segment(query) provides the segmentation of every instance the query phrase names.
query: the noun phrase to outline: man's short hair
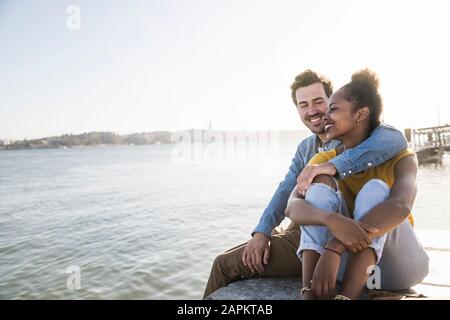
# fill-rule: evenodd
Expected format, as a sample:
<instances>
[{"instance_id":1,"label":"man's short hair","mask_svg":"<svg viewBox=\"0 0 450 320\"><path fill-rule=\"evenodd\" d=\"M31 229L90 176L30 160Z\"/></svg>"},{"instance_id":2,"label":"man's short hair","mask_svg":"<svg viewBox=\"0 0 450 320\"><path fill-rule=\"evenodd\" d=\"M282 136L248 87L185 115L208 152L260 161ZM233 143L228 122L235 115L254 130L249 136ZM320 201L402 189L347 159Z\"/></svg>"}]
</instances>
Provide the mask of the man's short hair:
<instances>
[{"instance_id":1,"label":"man's short hair","mask_svg":"<svg viewBox=\"0 0 450 320\"><path fill-rule=\"evenodd\" d=\"M297 103L295 93L297 89L301 87L305 87L311 85L315 83L322 83L327 97L330 97L333 92L332 84L330 80L324 76L313 71L309 69L296 76L294 81L291 86L291 96L295 105L297 106Z\"/></svg>"}]
</instances>

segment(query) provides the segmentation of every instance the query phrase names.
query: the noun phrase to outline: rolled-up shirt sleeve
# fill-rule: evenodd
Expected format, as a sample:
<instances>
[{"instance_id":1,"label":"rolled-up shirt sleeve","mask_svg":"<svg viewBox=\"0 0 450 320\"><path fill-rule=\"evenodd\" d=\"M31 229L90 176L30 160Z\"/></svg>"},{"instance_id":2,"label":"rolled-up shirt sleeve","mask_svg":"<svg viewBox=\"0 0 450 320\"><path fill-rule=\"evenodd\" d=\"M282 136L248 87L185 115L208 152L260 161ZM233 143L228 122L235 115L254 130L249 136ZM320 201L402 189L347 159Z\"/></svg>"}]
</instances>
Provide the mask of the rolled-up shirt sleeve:
<instances>
[{"instance_id":1,"label":"rolled-up shirt sleeve","mask_svg":"<svg viewBox=\"0 0 450 320\"><path fill-rule=\"evenodd\" d=\"M328 162L334 165L338 174L341 179L363 171L383 163L390 159L400 152L407 148L407 142L402 132L393 127L386 124L382 124L376 128L366 140L354 148L348 149Z\"/></svg>"}]
</instances>

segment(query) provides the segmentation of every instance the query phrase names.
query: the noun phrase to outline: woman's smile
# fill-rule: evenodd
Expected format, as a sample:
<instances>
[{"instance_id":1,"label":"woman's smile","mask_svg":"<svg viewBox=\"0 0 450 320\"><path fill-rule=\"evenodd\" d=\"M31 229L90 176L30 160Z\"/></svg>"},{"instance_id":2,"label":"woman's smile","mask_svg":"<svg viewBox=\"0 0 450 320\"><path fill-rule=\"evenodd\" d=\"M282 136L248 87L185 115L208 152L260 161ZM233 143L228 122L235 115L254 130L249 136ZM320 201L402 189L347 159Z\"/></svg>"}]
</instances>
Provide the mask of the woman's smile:
<instances>
[{"instance_id":1,"label":"woman's smile","mask_svg":"<svg viewBox=\"0 0 450 320\"><path fill-rule=\"evenodd\" d=\"M335 125L331 123L325 123L324 129L326 133L330 128L331 128Z\"/></svg>"}]
</instances>

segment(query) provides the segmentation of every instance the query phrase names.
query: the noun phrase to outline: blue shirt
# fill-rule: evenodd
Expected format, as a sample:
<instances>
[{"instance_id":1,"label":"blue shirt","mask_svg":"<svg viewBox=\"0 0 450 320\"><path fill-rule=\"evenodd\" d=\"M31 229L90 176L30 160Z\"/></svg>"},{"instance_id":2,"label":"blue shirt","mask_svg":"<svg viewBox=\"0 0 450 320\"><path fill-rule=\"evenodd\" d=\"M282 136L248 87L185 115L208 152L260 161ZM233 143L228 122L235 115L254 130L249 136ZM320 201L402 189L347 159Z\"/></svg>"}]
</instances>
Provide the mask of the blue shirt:
<instances>
[{"instance_id":1,"label":"blue shirt","mask_svg":"<svg viewBox=\"0 0 450 320\"><path fill-rule=\"evenodd\" d=\"M385 124L382 124L374 130L366 140L356 147L351 149L346 150L338 156L328 161L334 165L340 178L345 178L346 176L361 172L372 166L376 166L383 163L391 158L401 151L407 148L407 141L401 132L393 127ZM285 212L288 199L297 182L297 177L313 156L320 151L319 147L323 148L323 151L332 150L342 143L334 140L322 144L318 136L314 134L305 139L298 145L297 150L284 180L280 183L268 205L264 211L258 224L252 234L259 232L269 236L274 228L280 224L285 217Z\"/></svg>"}]
</instances>

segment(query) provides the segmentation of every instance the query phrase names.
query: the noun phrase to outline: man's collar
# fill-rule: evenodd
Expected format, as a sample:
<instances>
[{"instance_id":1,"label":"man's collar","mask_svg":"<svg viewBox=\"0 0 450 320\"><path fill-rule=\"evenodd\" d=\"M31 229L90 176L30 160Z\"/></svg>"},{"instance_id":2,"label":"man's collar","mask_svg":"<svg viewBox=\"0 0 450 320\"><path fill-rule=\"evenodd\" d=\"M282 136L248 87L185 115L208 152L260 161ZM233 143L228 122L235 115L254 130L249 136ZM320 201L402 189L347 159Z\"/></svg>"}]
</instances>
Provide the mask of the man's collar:
<instances>
[{"instance_id":1,"label":"man's collar","mask_svg":"<svg viewBox=\"0 0 450 320\"><path fill-rule=\"evenodd\" d=\"M332 140L323 142L317 134L316 133L315 144L315 148L317 152L324 152L329 151L334 149L341 144L341 142L337 140Z\"/></svg>"}]
</instances>

